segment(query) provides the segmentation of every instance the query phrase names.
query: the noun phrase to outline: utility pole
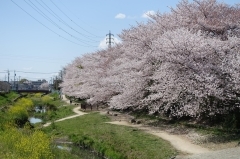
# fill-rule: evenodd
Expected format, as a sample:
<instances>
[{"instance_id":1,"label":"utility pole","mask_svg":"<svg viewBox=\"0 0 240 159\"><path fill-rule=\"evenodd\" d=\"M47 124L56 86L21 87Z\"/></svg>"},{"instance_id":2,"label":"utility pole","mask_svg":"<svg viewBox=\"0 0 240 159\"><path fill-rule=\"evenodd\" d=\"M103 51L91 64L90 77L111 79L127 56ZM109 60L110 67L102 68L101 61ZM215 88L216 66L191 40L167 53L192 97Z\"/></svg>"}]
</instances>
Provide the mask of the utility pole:
<instances>
[{"instance_id":1,"label":"utility pole","mask_svg":"<svg viewBox=\"0 0 240 159\"><path fill-rule=\"evenodd\" d=\"M57 90L58 80L57 76L55 76L54 87L55 90Z\"/></svg>"},{"instance_id":2,"label":"utility pole","mask_svg":"<svg viewBox=\"0 0 240 159\"><path fill-rule=\"evenodd\" d=\"M18 89L20 89L20 82L21 76L19 76L18 85Z\"/></svg>"},{"instance_id":3,"label":"utility pole","mask_svg":"<svg viewBox=\"0 0 240 159\"><path fill-rule=\"evenodd\" d=\"M105 43L108 44L108 48L111 48L111 44L115 42L111 41L115 39L111 37L115 35L111 34L111 31L108 32L110 33L105 35L109 37L107 38L106 39L107 42Z\"/></svg>"},{"instance_id":4,"label":"utility pole","mask_svg":"<svg viewBox=\"0 0 240 159\"><path fill-rule=\"evenodd\" d=\"M8 82L9 84L9 79L10 73L8 69L7 73L8 71Z\"/></svg>"},{"instance_id":5,"label":"utility pole","mask_svg":"<svg viewBox=\"0 0 240 159\"><path fill-rule=\"evenodd\" d=\"M15 85L15 78L16 74L14 69L14 90L16 88Z\"/></svg>"}]
</instances>

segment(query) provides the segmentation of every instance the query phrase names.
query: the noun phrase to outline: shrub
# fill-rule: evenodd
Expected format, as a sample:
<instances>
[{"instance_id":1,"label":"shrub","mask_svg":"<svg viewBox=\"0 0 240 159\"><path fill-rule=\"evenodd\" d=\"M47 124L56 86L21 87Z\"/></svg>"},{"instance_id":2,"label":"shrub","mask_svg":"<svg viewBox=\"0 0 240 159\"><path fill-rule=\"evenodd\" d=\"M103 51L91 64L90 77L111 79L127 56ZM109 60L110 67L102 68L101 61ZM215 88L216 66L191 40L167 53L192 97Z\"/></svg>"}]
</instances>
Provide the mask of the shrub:
<instances>
[{"instance_id":1,"label":"shrub","mask_svg":"<svg viewBox=\"0 0 240 159\"><path fill-rule=\"evenodd\" d=\"M27 128L25 128L21 130L15 128L11 128L6 131L2 132L0 136L1 150L0 155L2 158L17 159L15 158L22 159L49 159L54 158L53 154L52 154L50 142L51 140L41 131L32 131Z\"/></svg>"},{"instance_id":2,"label":"shrub","mask_svg":"<svg viewBox=\"0 0 240 159\"><path fill-rule=\"evenodd\" d=\"M33 109L33 102L29 99L23 98L19 100L14 104L14 105L9 108L8 113L8 118L13 121L20 127L23 127L28 120L29 116L29 113L27 113Z\"/></svg>"}]
</instances>

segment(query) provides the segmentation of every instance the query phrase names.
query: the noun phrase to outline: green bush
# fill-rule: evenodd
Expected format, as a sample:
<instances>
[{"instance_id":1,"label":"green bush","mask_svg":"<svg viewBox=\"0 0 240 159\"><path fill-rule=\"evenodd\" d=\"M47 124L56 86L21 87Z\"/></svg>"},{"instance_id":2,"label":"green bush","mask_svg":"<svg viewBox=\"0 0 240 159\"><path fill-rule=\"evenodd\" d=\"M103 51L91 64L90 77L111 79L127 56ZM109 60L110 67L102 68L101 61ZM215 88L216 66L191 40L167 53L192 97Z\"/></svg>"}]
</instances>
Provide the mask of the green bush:
<instances>
[{"instance_id":1,"label":"green bush","mask_svg":"<svg viewBox=\"0 0 240 159\"><path fill-rule=\"evenodd\" d=\"M23 127L24 126L27 121L28 123L29 113L27 113L33 109L33 102L29 99L23 98L19 100L14 104L14 105L9 108L8 113L8 118L20 127Z\"/></svg>"},{"instance_id":2,"label":"green bush","mask_svg":"<svg viewBox=\"0 0 240 159\"><path fill-rule=\"evenodd\" d=\"M51 149L51 140L41 131L34 131L30 130L27 128L22 129L21 131L18 129L12 127L6 131L0 133L0 145L1 150L0 155L1 158L16 159L45 159L49 159L54 158L54 156Z\"/></svg>"}]
</instances>

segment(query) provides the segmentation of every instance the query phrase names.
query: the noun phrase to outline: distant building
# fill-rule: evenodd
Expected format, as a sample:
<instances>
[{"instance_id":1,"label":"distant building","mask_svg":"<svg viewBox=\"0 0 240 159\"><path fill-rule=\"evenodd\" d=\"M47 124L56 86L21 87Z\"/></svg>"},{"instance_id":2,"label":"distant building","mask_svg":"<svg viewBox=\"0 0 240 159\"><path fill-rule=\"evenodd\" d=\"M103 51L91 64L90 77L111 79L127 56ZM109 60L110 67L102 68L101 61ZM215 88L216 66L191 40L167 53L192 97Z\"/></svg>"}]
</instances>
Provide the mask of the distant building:
<instances>
[{"instance_id":1,"label":"distant building","mask_svg":"<svg viewBox=\"0 0 240 159\"><path fill-rule=\"evenodd\" d=\"M11 81L10 84L10 88L13 90L39 90L44 88L45 89L49 89L49 87L47 82L44 78L43 80L31 81L25 80L27 81L22 82L16 81Z\"/></svg>"},{"instance_id":2,"label":"distant building","mask_svg":"<svg viewBox=\"0 0 240 159\"><path fill-rule=\"evenodd\" d=\"M33 81L31 81L32 89L37 89L35 90L41 89L40 86L44 83L46 83L46 81L44 78L43 80Z\"/></svg>"},{"instance_id":3,"label":"distant building","mask_svg":"<svg viewBox=\"0 0 240 159\"><path fill-rule=\"evenodd\" d=\"M32 88L32 85L28 83L19 83L18 86L18 90L28 90Z\"/></svg>"},{"instance_id":4,"label":"distant building","mask_svg":"<svg viewBox=\"0 0 240 159\"><path fill-rule=\"evenodd\" d=\"M10 83L9 83L5 81L0 81L0 92L9 92L11 90L11 86Z\"/></svg>"}]
</instances>

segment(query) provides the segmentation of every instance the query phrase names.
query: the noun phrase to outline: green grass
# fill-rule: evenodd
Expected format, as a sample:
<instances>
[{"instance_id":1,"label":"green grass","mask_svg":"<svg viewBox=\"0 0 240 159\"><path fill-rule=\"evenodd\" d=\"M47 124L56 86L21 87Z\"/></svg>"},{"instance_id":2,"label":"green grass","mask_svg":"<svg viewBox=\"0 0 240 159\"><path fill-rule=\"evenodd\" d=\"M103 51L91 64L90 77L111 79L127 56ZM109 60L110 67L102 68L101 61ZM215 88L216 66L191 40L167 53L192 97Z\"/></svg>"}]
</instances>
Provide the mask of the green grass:
<instances>
[{"instance_id":1,"label":"green grass","mask_svg":"<svg viewBox=\"0 0 240 159\"><path fill-rule=\"evenodd\" d=\"M72 111L76 106L71 105L67 105L65 106L58 106L56 110L52 111L50 111L50 110L45 113L33 113L32 116L39 118L41 118L43 121L45 123L49 121L55 121L55 120L63 118L69 116L74 115L76 114Z\"/></svg>"},{"instance_id":2,"label":"green grass","mask_svg":"<svg viewBox=\"0 0 240 159\"><path fill-rule=\"evenodd\" d=\"M143 159L149 158L154 159L164 159L176 155L176 151L171 147L169 143L161 139L154 136L133 128L105 123L111 120L107 116L101 115L98 113L91 113L86 115L71 119L56 123L55 129L53 132L53 127L48 127L43 130L49 133L54 133L59 135L64 136L68 135L73 142L82 146L93 149L108 158L119 159L125 158L129 158L134 159L134 158Z\"/></svg>"},{"instance_id":3,"label":"green grass","mask_svg":"<svg viewBox=\"0 0 240 159\"><path fill-rule=\"evenodd\" d=\"M38 157L41 158L51 158L51 156L55 156L52 158L61 159L75 159L79 158L79 155L65 150L61 150L56 147L55 143L52 143L52 137L47 134L41 134L38 127L35 129L29 125L21 129L15 128L15 125L11 121L7 112L10 107L6 107L6 109L0 111L0 117L1 115L0 122L0 147L1 151L0 154L0 158L20 158L24 159L31 158L37 158L36 155L41 155L46 157ZM60 118L74 114L72 110L75 106L68 106L56 105L57 109L54 113L54 118ZM1 102L6 101L5 103L16 104L17 102L12 101L19 95L12 92L8 94L2 94L0 100ZM28 94L28 99L34 98L37 102L41 103L40 97L34 97L34 94ZM43 116L47 115L49 113L44 114L36 113L36 115ZM55 104L60 103L59 99L55 99ZM31 111L32 115L35 114ZM21 99L17 101L19 102ZM23 107L25 106L20 106Z\"/></svg>"},{"instance_id":4,"label":"green grass","mask_svg":"<svg viewBox=\"0 0 240 159\"><path fill-rule=\"evenodd\" d=\"M15 98L16 98L20 95L14 92L9 92L11 93L1 93L0 96L0 107L3 106L11 104Z\"/></svg>"},{"instance_id":5,"label":"green grass","mask_svg":"<svg viewBox=\"0 0 240 159\"><path fill-rule=\"evenodd\" d=\"M63 106L58 108L56 112L57 115L56 116L58 119L72 115L73 115L77 114L73 112L73 109L77 106L69 105L67 106Z\"/></svg>"},{"instance_id":6,"label":"green grass","mask_svg":"<svg viewBox=\"0 0 240 159\"><path fill-rule=\"evenodd\" d=\"M160 116L155 119L144 117L143 118L146 122L148 119L148 125L153 126L159 127L163 129L170 129L177 128L177 131L184 131L188 129L191 130L193 130L200 134L207 136L207 142L219 143L223 143L235 141L240 141L240 129L226 128L220 125L211 126L202 124L194 123L184 120L169 120Z\"/></svg>"},{"instance_id":7,"label":"green grass","mask_svg":"<svg viewBox=\"0 0 240 159\"><path fill-rule=\"evenodd\" d=\"M35 106L41 106L44 108L48 107L49 108L47 112L45 113L37 113L33 112L32 115L32 116L40 118L45 122L49 121L53 121L58 119L63 118L67 116L73 115L75 114L72 110L75 106L67 104L63 101L59 99L59 95L55 93L50 94L45 96L43 96L40 94L30 95L29 98L31 98L34 103ZM47 96L48 97L48 101L46 102L43 101L43 98Z\"/></svg>"}]
</instances>

